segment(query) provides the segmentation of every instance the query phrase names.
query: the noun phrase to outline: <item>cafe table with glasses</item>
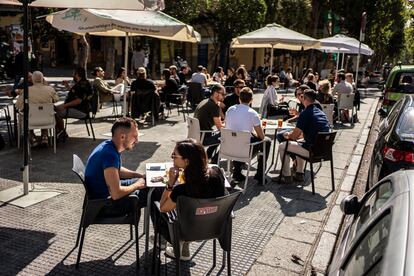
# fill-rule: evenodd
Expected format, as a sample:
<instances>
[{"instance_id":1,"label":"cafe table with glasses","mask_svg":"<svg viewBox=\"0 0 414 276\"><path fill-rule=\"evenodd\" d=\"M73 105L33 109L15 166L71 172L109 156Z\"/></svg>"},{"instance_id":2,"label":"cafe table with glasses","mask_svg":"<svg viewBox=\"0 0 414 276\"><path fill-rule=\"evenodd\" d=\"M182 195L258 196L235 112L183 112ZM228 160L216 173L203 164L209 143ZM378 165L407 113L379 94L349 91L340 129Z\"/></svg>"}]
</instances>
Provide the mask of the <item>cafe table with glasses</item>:
<instances>
[{"instance_id":1,"label":"cafe table with glasses","mask_svg":"<svg viewBox=\"0 0 414 276\"><path fill-rule=\"evenodd\" d=\"M277 157L275 163L275 154L276 150L277 136L278 132L279 132L283 130L291 131L295 128L295 124L286 122L281 119L276 119L278 120L272 119L262 119L262 126L264 130L264 131L266 135L266 130L270 131L274 130L273 144L272 157L271 163L268 168L268 173L274 164L274 169L276 169L277 161Z\"/></svg>"},{"instance_id":2,"label":"cafe table with glasses","mask_svg":"<svg viewBox=\"0 0 414 276\"><path fill-rule=\"evenodd\" d=\"M151 200L151 196L155 188L164 188L168 182L168 173L170 168L174 166L172 162L163 162L159 163L146 163L146 185L149 189L147 200L147 206L144 219L145 239L145 260L147 261L149 246L149 228L150 220ZM179 185L185 183L184 171L180 170L178 179L175 185ZM230 184L225 176L225 187L230 190L231 188ZM214 166L218 166L214 164L210 164L209 167Z\"/></svg>"}]
</instances>

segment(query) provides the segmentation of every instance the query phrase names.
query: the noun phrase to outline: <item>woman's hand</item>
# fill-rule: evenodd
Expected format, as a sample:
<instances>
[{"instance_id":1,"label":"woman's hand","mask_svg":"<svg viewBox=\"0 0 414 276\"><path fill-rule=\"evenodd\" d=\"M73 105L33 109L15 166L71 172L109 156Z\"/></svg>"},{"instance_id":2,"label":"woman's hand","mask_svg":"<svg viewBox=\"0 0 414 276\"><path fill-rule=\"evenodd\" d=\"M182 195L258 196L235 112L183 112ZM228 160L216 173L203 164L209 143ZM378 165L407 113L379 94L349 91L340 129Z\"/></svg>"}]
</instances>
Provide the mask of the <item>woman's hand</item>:
<instances>
[{"instance_id":1,"label":"woman's hand","mask_svg":"<svg viewBox=\"0 0 414 276\"><path fill-rule=\"evenodd\" d=\"M167 185L171 188L173 187L173 186L176 182L178 178L179 174L179 169L175 167L171 167L169 170L169 177Z\"/></svg>"}]
</instances>

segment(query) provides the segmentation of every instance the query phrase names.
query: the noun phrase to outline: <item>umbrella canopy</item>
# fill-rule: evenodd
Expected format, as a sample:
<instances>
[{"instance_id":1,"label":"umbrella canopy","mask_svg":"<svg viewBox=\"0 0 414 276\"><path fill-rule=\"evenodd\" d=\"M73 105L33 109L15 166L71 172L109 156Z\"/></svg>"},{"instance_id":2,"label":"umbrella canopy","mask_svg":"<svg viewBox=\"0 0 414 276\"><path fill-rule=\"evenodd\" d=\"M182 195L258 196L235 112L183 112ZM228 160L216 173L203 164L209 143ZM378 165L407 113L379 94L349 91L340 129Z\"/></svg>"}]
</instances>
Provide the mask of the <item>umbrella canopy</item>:
<instances>
[{"instance_id":1,"label":"umbrella canopy","mask_svg":"<svg viewBox=\"0 0 414 276\"><path fill-rule=\"evenodd\" d=\"M195 43L200 41L200 35L190 26L166 14L159 11L141 11L119 10L83 9L67 9L47 16L46 20L53 26L58 29L80 34L88 33L92 35L111 36L126 36L126 32L130 36L139 35L148 36L163 39Z\"/></svg>"},{"instance_id":2,"label":"umbrella canopy","mask_svg":"<svg viewBox=\"0 0 414 276\"><path fill-rule=\"evenodd\" d=\"M321 43L317 40L308 36L289 29L275 23L269 24L262 28L248 33L233 39L231 47L236 48L271 48L291 50L305 50L313 48L318 48Z\"/></svg>"},{"instance_id":3,"label":"umbrella canopy","mask_svg":"<svg viewBox=\"0 0 414 276\"><path fill-rule=\"evenodd\" d=\"M358 54L359 43L360 43L357 39L341 34L334 35L336 36L320 39L319 40L322 46L319 50L323 51L324 47L330 47L339 49L344 48L348 50L347 54ZM368 45L361 43L361 54L370 56L374 54L374 52ZM333 52L342 52L337 50L333 50Z\"/></svg>"},{"instance_id":4,"label":"umbrella canopy","mask_svg":"<svg viewBox=\"0 0 414 276\"><path fill-rule=\"evenodd\" d=\"M111 9L138 10L164 10L164 1L133 0L124 0L120 1L108 0L36 0L29 4L29 6L36 7L42 7L65 8L88 8ZM17 0L0 0L0 4L13 5L23 5Z\"/></svg>"}]
</instances>

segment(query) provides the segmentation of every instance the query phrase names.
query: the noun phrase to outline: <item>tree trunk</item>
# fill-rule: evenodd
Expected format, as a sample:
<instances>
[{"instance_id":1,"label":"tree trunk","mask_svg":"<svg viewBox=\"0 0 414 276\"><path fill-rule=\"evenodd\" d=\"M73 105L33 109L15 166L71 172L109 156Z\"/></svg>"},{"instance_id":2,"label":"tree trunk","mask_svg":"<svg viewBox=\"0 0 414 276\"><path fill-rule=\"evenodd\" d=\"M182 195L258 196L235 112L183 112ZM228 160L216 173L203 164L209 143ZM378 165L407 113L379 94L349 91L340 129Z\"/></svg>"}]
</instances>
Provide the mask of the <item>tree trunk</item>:
<instances>
[{"instance_id":1,"label":"tree trunk","mask_svg":"<svg viewBox=\"0 0 414 276\"><path fill-rule=\"evenodd\" d=\"M106 60L105 71L105 76L112 79L114 75L115 61L115 47L114 49L115 44L114 37L105 37L104 40L106 53L105 51Z\"/></svg>"}]
</instances>

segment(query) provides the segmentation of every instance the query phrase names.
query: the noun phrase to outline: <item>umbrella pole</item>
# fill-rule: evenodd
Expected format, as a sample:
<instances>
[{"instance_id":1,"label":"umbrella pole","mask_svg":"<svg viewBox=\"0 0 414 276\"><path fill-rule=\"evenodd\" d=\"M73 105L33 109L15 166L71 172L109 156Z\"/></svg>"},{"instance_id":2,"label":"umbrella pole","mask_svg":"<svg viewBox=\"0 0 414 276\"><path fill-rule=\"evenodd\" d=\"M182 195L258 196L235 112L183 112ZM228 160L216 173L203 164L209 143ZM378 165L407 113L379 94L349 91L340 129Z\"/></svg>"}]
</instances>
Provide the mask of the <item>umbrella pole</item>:
<instances>
[{"instance_id":1,"label":"umbrella pole","mask_svg":"<svg viewBox=\"0 0 414 276\"><path fill-rule=\"evenodd\" d=\"M124 67L126 71L126 76L128 73L128 54L129 34L130 33L126 32L125 41L125 48L124 63ZM128 81L124 80L123 93L123 117L126 117L127 113L127 93L126 95L127 82Z\"/></svg>"},{"instance_id":2,"label":"umbrella pole","mask_svg":"<svg viewBox=\"0 0 414 276\"><path fill-rule=\"evenodd\" d=\"M274 44L271 44L271 57L270 64L270 68L269 72L271 76L272 73L273 65L273 50Z\"/></svg>"},{"instance_id":3,"label":"umbrella pole","mask_svg":"<svg viewBox=\"0 0 414 276\"><path fill-rule=\"evenodd\" d=\"M337 59L336 64L335 77L335 81L337 78L339 67L339 58L340 54L339 49L338 47Z\"/></svg>"},{"instance_id":4,"label":"umbrella pole","mask_svg":"<svg viewBox=\"0 0 414 276\"><path fill-rule=\"evenodd\" d=\"M23 3L24 16L23 14L24 40L23 50L24 56L23 63L23 76L24 80L23 84L24 88L23 100L24 98L23 131L23 145L24 153L23 176L23 189L24 195L28 195L29 191L29 163L28 165L29 158L28 119L29 106L28 101L28 40L28 0L24 0ZM20 139L20 137L17 138Z\"/></svg>"},{"instance_id":5,"label":"umbrella pole","mask_svg":"<svg viewBox=\"0 0 414 276\"><path fill-rule=\"evenodd\" d=\"M345 57L345 53L342 53L341 69L344 69L344 63Z\"/></svg>"}]
</instances>

